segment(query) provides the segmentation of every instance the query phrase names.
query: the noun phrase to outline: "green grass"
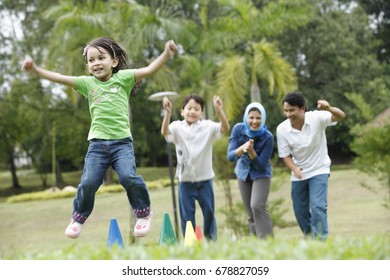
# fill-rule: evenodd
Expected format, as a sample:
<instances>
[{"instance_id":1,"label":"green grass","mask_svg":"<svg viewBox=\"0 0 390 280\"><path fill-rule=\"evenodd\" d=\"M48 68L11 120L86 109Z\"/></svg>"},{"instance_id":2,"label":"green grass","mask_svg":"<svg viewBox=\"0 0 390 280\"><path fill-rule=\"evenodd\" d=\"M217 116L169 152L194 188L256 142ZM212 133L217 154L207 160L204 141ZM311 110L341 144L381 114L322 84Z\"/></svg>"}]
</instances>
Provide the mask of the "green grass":
<instances>
[{"instance_id":1,"label":"green grass","mask_svg":"<svg viewBox=\"0 0 390 280\"><path fill-rule=\"evenodd\" d=\"M32 170L18 170L17 174L19 182L22 188L18 190L11 188L12 184L11 173L7 171L0 172L0 202L4 201L8 196L24 193L40 191L45 190L46 188L42 186L42 181L39 174L36 173ZM163 178L169 178L169 171L168 167L148 167L146 168L137 168L137 172L143 176L145 180L152 181L157 180ZM82 173L82 171L73 171L71 172L66 172L62 174L65 185L70 185L76 187L78 186ZM53 178L51 174L47 174L47 186L53 186ZM117 176L114 171L114 181L117 182Z\"/></svg>"},{"instance_id":2,"label":"green grass","mask_svg":"<svg viewBox=\"0 0 390 280\"><path fill-rule=\"evenodd\" d=\"M18 203L0 203L0 216L2 223L0 234L0 259L390 259L390 211L382 206L386 190L378 185L377 181L355 170L334 170L330 178L328 207L330 236L327 242L305 240L296 224L291 205L290 192L290 183L287 177L278 190L271 192L269 200L284 198L282 207L287 210L283 218L295 226L284 228L274 228L275 238L263 242L250 237L235 237L225 227L226 222L221 210L225 207L225 199L221 187L215 182L218 234L218 242L205 242L190 248L184 247L182 236L175 246L158 245L163 215L167 211L173 224L174 220L170 188L151 190L152 207L155 213L151 233L147 236L136 240L134 244L130 243L131 228L130 209L124 192L97 195L94 210L84 227L80 239L74 240L64 237L64 231L70 219L73 197L42 201L33 201ZM113 248L107 251L106 246L110 218L117 218L126 249ZM234 179L231 183L235 203L241 201ZM373 186L373 190L361 187L361 181ZM198 207L197 212L197 220L200 226L203 221Z\"/></svg>"}]
</instances>

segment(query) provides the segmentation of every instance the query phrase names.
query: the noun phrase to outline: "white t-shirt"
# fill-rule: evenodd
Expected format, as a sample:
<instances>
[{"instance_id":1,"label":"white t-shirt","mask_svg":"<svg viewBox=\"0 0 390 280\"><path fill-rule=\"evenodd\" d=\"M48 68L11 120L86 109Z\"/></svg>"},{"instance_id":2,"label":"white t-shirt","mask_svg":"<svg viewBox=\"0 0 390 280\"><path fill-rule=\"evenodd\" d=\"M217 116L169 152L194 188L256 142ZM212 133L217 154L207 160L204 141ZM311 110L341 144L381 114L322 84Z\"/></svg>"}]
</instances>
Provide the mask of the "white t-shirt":
<instances>
[{"instance_id":1,"label":"white t-shirt","mask_svg":"<svg viewBox=\"0 0 390 280\"><path fill-rule=\"evenodd\" d=\"M173 121L169 126L169 134L165 137L167 141L175 144L177 160L176 177L182 182L197 182L212 179L215 174L212 167L212 145L213 141L221 137L221 123L208 120L201 120L189 126L185 120L179 121Z\"/></svg>"},{"instance_id":2,"label":"white t-shirt","mask_svg":"<svg viewBox=\"0 0 390 280\"><path fill-rule=\"evenodd\" d=\"M311 111L305 113L305 117L304 124L301 131L294 129L291 125L290 120L287 119L277 126L277 136L278 152L280 159L291 155L293 161L297 167L302 168L302 179L298 179L292 171L291 180L294 181L304 180L320 174L330 174L330 169L331 161L328 155L326 134L325 133L326 127L337 124L331 120L332 114L327 111Z\"/></svg>"}]
</instances>

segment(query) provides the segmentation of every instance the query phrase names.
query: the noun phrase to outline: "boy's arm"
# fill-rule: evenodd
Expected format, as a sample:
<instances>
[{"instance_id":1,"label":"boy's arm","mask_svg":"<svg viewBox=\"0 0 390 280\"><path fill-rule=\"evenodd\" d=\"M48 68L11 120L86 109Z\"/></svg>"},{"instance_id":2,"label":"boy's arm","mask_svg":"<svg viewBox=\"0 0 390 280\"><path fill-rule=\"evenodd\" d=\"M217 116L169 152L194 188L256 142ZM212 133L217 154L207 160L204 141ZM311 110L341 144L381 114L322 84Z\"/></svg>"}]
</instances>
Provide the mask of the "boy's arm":
<instances>
[{"instance_id":1,"label":"boy's arm","mask_svg":"<svg viewBox=\"0 0 390 280\"><path fill-rule=\"evenodd\" d=\"M164 97L163 102L163 106L165 110L165 112L162 123L161 129L161 133L164 137L168 135L169 135L169 125L171 112L172 108L172 104L167 97Z\"/></svg>"},{"instance_id":2,"label":"boy's arm","mask_svg":"<svg viewBox=\"0 0 390 280\"><path fill-rule=\"evenodd\" d=\"M170 40L166 42L164 51L153 61L147 66L142 68L136 69L135 70L134 74L136 80L140 80L146 77L151 76L157 72L166 62L171 57L177 52L177 47L173 40Z\"/></svg>"},{"instance_id":3,"label":"boy's arm","mask_svg":"<svg viewBox=\"0 0 390 280\"><path fill-rule=\"evenodd\" d=\"M63 75L59 73L44 69L36 65L35 64L31 58L26 58L22 66L22 70L34 73L40 77L48 80L55 83L59 83L73 88L75 87L75 84L72 77L71 76Z\"/></svg>"},{"instance_id":4,"label":"boy's arm","mask_svg":"<svg viewBox=\"0 0 390 280\"><path fill-rule=\"evenodd\" d=\"M222 101L219 96L213 96L214 106L219 119L221 123L221 132L224 133L231 131L230 130L230 125L224 112L222 108Z\"/></svg>"}]
</instances>

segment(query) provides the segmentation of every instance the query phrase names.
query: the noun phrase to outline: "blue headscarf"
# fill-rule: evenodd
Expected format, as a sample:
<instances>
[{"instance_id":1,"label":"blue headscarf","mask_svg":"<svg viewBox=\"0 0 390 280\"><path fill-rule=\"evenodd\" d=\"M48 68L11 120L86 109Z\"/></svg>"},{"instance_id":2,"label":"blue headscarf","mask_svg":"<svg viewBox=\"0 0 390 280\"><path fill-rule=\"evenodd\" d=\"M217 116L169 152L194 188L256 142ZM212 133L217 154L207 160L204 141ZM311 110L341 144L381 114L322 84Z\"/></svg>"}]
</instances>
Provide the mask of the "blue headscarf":
<instances>
[{"instance_id":1,"label":"blue headscarf","mask_svg":"<svg viewBox=\"0 0 390 280\"><path fill-rule=\"evenodd\" d=\"M267 126L265 125L266 117L266 113L264 108L260 103L254 102L247 106L243 117L243 121L246 131L247 136L251 138L259 137L263 135L267 130ZM259 129L256 131L251 130L247 120L249 111L249 110L253 108L254 108L258 109L261 115L262 119Z\"/></svg>"}]
</instances>

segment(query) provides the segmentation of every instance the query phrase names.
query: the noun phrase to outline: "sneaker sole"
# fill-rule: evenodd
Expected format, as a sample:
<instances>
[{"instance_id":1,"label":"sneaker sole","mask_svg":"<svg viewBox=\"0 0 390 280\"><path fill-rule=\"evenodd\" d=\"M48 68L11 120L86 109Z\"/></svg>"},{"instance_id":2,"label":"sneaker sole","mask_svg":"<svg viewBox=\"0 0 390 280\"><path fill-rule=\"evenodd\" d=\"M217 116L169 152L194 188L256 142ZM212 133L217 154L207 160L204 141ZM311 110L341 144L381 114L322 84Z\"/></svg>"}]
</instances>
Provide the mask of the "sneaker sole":
<instances>
[{"instance_id":1,"label":"sneaker sole","mask_svg":"<svg viewBox=\"0 0 390 280\"><path fill-rule=\"evenodd\" d=\"M79 236L65 234L65 236L66 236L73 239L76 239L80 236L78 235Z\"/></svg>"},{"instance_id":2,"label":"sneaker sole","mask_svg":"<svg viewBox=\"0 0 390 280\"><path fill-rule=\"evenodd\" d=\"M140 233L136 234L138 233L134 233L134 236L137 237L142 237L146 236L149 232L141 234Z\"/></svg>"}]
</instances>

